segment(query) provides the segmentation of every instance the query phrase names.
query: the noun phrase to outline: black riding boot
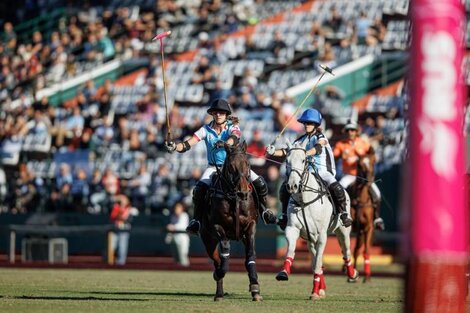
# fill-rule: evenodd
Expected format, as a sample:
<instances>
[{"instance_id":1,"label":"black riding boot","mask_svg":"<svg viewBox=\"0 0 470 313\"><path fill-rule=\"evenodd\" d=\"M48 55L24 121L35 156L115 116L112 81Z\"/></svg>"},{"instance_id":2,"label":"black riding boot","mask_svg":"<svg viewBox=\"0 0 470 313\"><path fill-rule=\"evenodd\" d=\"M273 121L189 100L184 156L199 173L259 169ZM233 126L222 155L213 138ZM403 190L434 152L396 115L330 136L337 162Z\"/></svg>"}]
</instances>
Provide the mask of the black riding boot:
<instances>
[{"instance_id":1,"label":"black riding boot","mask_svg":"<svg viewBox=\"0 0 470 313\"><path fill-rule=\"evenodd\" d=\"M282 213L281 217L278 222L279 227L283 230L285 230L288 221L287 212L288 204L290 199L290 195L288 191L287 192L286 182L283 182L283 183L280 188L279 192L279 196L282 207Z\"/></svg>"},{"instance_id":2,"label":"black riding boot","mask_svg":"<svg viewBox=\"0 0 470 313\"><path fill-rule=\"evenodd\" d=\"M259 176L257 179L252 182L257 194L259 202L259 208L261 216L265 224L275 224L277 221L277 219L273 212L267 208L267 198L268 190L267 185L262 176Z\"/></svg>"},{"instance_id":3,"label":"black riding boot","mask_svg":"<svg viewBox=\"0 0 470 313\"><path fill-rule=\"evenodd\" d=\"M193 191L194 218L189 224L186 229L187 233L197 234L200 230L201 222L203 214L203 208L205 204L206 198L206 194L209 187L208 185L199 181L196 185Z\"/></svg>"},{"instance_id":4,"label":"black riding boot","mask_svg":"<svg viewBox=\"0 0 470 313\"><path fill-rule=\"evenodd\" d=\"M352 220L348 215L346 207L346 197L344 188L341 186L339 182L334 182L329 186L329 190L333 198L334 203L335 201L335 206L338 214L340 214L340 218L342 222L345 227L348 227L352 225Z\"/></svg>"},{"instance_id":5,"label":"black riding boot","mask_svg":"<svg viewBox=\"0 0 470 313\"><path fill-rule=\"evenodd\" d=\"M385 230L385 227L383 219L380 216L381 197L377 194L375 193L373 188L369 188L369 193L372 199L373 204L374 208L374 227L378 230Z\"/></svg>"}]
</instances>

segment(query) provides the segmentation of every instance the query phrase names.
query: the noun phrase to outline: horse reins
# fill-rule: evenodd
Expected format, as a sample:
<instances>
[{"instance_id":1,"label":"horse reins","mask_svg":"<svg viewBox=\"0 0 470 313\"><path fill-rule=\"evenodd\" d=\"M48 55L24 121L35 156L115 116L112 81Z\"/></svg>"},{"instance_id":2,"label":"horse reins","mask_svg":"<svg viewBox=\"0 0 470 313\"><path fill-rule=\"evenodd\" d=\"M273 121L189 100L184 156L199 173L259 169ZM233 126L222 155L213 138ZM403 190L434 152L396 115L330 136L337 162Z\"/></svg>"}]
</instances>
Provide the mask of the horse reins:
<instances>
[{"instance_id":1,"label":"horse reins","mask_svg":"<svg viewBox=\"0 0 470 313\"><path fill-rule=\"evenodd\" d=\"M297 215L300 210L305 224L305 228L308 236L308 240L311 244L313 242L308 225L306 216L305 209L308 205L312 204L321 199L326 193L322 190L317 190L313 188L308 187L309 175L310 174L308 170L309 163L305 161L305 165L302 173L297 169L291 166L290 170L292 171L300 177L299 193L311 191L309 192L316 192L317 196L312 200L306 203L305 202L299 203L292 198L295 204L301 208L293 212ZM300 150L304 152L306 157L306 150L302 148L291 148L291 150Z\"/></svg>"},{"instance_id":2,"label":"horse reins","mask_svg":"<svg viewBox=\"0 0 470 313\"><path fill-rule=\"evenodd\" d=\"M236 183L235 185L232 173L227 169L223 166L221 170L216 164L216 171L218 179L222 193L227 199L231 204L235 200L235 210L234 214L235 228L235 234L236 240L239 240L240 228L240 224L239 220L240 210L239 205L237 205L237 200L247 200L240 197L238 192L234 192L237 188ZM248 171L248 175L239 173L238 181L243 177L247 180L250 185L249 178L250 173ZM234 152L230 155L242 155L246 153L239 151ZM227 178L226 175L230 175L230 179ZM228 188L228 192L227 190L224 186ZM240 193L244 193L241 190Z\"/></svg>"}]
</instances>

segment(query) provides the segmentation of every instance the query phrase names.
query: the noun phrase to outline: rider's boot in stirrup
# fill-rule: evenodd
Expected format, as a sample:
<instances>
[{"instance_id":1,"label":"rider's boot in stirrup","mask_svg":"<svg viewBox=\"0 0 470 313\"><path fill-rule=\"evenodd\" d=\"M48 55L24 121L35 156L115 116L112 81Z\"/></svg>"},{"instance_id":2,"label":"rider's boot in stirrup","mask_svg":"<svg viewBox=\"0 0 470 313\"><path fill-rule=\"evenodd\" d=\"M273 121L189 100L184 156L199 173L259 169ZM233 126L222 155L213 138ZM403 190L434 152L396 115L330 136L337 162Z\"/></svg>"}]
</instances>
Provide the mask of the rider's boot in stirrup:
<instances>
[{"instance_id":1,"label":"rider's boot in stirrup","mask_svg":"<svg viewBox=\"0 0 470 313\"><path fill-rule=\"evenodd\" d=\"M334 182L329 186L329 190L332 195L333 201L335 202L335 206L342 222L345 227L349 227L351 226L353 221L352 220L347 212L346 205L346 197L344 188L341 186L339 182Z\"/></svg>"},{"instance_id":2,"label":"rider's boot in stirrup","mask_svg":"<svg viewBox=\"0 0 470 313\"><path fill-rule=\"evenodd\" d=\"M203 212L203 208L205 203L206 195L209 186L202 182L198 182L195 187L193 191L194 218L190 222L186 229L187 232L191 234L196 234L200 231Z\"/></svg>"},{"instance_id":3,"label":"rider's boot in stirrup","mask_svg":"<svg viewBox=\"0 0 470 313\"><path fill-rule=\"evenodd\" d=\"M281 230L285 230L288 221L287 212L288 205L290 197L290 195L286 188L286 184L285 182L281 185L279 193L280 200L282 207L282 213L281 217L278 221L278 224L281 229Z\"/></svg>"},{"instance_id":4,"label":"rider's boot in stirrup","mask_svg":"<svg viewBox=\"0 0 470 313\"><path fill-rule=\"evenodd\" d=\"M277 219L273 212L267 208L267 199L268 189L266 183L263 178L264 177L259 176L257 179L252 182L257 194L260 206L260 213L262 218L266 225L267 224L276 224L277 220Z\"/></svg>"},{"instance_id":5,"label":"rider's boot in stirrup","mask_svg":"<svg viewBox=\"0 0 470 313\"><path fill-rule=\"evenodd\" d=\"M380 216L381 197L375 193L373 188L369 188L369 193L372 199L374 210L374 219L373 224L375 229L382 231L385 230L385 225L383 220Z\"/></svg>"}]
</instances>

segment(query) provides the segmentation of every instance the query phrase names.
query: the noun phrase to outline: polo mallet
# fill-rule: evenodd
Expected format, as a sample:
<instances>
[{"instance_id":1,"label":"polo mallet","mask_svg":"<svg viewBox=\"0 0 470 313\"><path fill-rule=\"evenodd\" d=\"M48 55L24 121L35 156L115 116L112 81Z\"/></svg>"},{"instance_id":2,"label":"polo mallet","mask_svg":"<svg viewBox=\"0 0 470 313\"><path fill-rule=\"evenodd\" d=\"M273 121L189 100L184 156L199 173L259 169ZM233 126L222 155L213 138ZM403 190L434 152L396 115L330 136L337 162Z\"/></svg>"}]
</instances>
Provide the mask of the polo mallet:
<instances>
[{"instance_id":1,"label":"polo mallet","mask_svg":"<svg viewBox=\"0 0 470 313\"><path fill-rule=\"evenodd\" d=\"M271 144L272 146L277 141L286 129L292 120L298 113L301 108L309 97L316 89L320 81L326 73L328 73L334 76L332 69L325 65L320 65L320 67L324 70L315 84L304 98L300 104L286 123L282 130L281 131Z\"/></svg>"},{"instance_id":2,"label":"polo mallet","mask_svg":"<svg viewBox=\"0 0 470 313\"><path fill-rule=\"evenodd\" d=\"M171 139L171 132L169 116L167 101L166 80L165 76L164 61L164 49L163 38L168 36L171 35L171 30L160 34L157 34L151 41L160 40L161 48L161 54L162 62L161 60L162 77L163 81L164 99L165 109L166 113L167 131L166 140L168 143Z\"/></svg>"}]
</instances>

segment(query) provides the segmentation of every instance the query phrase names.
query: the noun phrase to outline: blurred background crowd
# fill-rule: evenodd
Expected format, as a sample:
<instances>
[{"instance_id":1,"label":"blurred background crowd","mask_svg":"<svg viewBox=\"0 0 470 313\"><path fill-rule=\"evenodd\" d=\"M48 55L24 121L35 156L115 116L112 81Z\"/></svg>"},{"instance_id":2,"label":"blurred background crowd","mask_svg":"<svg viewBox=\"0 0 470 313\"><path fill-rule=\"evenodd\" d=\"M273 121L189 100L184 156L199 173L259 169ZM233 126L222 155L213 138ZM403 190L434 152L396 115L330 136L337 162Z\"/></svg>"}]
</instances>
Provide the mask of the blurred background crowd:
<instances>
[{"instance_id":1,"label":"blurred background crowd","mask_svg":"<svg viewBox=\"0 0 470 313\"><path fill-rule=\"evenodd\" d=\"M336 69L368 56L394 55L406 60L409 24L406 18L409 1L365 0L340 1L196 0L179 1L167 0L89 0L80 2L63 0L15 1L14 10L8 7L10 0L2 3L0 47L0 202L1 212L20 213L43 212L81 212L89 214L110 213L115 196L125 194L142 214L161 213L180 201L190 205L191 192L206 162L202 143L184 155L167 155L163 147L166 121L159 41L150 41L156 33L171 29L172 35L164 39L165 62L172 138L182 140L208 121L207 104L216 98L228 98L240 120L244 138L248 142L253 169L269 181L272 200L276 197L283 169L278 163L263 159L264 147L275 138L295 109L298 101L289 96L288 90L320 75L319 63ZM362 126L362 135L370 140L378 155L377 173L381 173L402 162L405 151L407 102L406 84L403 74L395 78L391 92L371 92L360 104L333 86L320 87L303 108L314 107L324 114L326 133L332 143L342 137L341 128L352 117ZM93 73L119 63L119 75L97 80ZM284 138L295 138L300 126L292 122ZM63 91L78 80L72 95Z\"/></svg>"}]
</instances>

